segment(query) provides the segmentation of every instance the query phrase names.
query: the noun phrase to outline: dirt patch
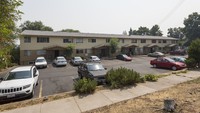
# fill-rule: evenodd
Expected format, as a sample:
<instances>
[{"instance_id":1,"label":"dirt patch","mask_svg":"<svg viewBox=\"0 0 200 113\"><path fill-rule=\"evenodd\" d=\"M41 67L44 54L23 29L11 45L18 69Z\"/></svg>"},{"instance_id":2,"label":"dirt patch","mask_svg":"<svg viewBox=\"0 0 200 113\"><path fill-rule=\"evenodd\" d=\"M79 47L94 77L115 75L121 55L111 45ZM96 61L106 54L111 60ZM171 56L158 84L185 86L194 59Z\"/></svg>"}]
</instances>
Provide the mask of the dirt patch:
<instances>
[{"instance_id":1,"label":"dirt patch","mask_svg":"<svg viewBox=\"0 0 200 113\"><path fill-rule=\"evenodd\" d=\"M200 78L184 83L182 83L176 86L160 91L142 96L129 100L121 102L108 106L86 112L84 113L165 113L163 110L164 105L163 101L168 98L173 99L174 99L177 105L174 113L199 113L200 111Z\"/></svg>"}]
</instances>

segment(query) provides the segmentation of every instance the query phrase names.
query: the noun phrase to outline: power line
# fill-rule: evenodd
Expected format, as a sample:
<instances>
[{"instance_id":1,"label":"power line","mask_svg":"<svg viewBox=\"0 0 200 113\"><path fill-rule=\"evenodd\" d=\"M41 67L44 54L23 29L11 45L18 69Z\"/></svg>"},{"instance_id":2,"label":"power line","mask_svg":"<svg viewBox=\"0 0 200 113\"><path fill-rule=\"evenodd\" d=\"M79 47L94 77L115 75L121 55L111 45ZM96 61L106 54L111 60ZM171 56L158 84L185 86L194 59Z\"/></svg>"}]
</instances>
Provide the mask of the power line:
<instances>
[{"instance_id":1,"label":"power line","mask_svg":"<svg viewBox=\"0 0 200 113\"><path fill-rule=\"evenodd\" d=\"M166 21L170 16L174 14L177 9L183 4L185 0L179 0L179 2L171 9L173 10L169 10L171 11L159 22L159 26L160 25Z\"/></svg>"}]
</instances>

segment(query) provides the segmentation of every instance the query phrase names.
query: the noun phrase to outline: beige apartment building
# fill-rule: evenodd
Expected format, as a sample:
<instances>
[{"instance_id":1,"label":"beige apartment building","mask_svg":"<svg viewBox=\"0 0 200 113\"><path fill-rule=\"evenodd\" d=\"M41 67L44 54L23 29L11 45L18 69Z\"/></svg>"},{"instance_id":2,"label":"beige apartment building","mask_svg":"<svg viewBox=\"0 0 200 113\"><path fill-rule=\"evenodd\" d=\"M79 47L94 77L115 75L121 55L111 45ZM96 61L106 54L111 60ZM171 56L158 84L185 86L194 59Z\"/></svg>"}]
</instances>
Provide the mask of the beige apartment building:
<instances>
[{"instance_id":1,"label":"beige apartment building","mask_svg":"<svg viewBox=\"0 0 200 113\"><path fill-rule=\"evenodd\" d=\"M100 57L109 57L110 55L110 48L109 43L110 39L115 38L119 39L118 51L117 49L117 54L122 53L132 55L136 55L147 54L150 52L158 51L163 52L168 52L172 50L176 47L177 43L178 40L174 38L169 37L153 36L140 36L132 35L130 36L126 35L108 34L86 33L74 33L64 32L44 31L26 30L21 33L20 42L20 63L23 65L31 64L38 56L44 56L48 61L52 61L56 56L66 56L66 49L69 44L72 44L76 47L73 51L73 56L78 56L87 57L91 55L96 55Z\"/></svg>"}]
</instances>

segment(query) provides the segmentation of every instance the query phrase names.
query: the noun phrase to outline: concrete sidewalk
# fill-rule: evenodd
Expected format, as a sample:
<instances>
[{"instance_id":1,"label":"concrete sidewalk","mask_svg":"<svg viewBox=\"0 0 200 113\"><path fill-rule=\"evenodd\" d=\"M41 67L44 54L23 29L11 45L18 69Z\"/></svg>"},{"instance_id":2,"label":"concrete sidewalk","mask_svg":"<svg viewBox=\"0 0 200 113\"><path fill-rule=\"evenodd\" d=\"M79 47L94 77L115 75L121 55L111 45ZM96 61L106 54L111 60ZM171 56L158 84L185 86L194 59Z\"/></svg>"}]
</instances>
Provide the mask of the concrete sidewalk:
<instances>
[{"instance_id":1,"label":"concrete sidewalk","mask_svg":"<svg viewBox=\"0 0 200 113\"><path fill-rule=\"evenodd\" d=\"M76 96L58 100L53 101L44 103L22 108L14 109L15 110L5 111L1 113L79 113L87 111L101 107L109 105L122 101L134 98L140 96L157 91L165 89L186 81L195 79L199 77L200 77L200 71L190 71L186 73L181 73L176 75L172 75L161 78L156 82L151 82L141 83L134 87L132 87L127 89L119 90L121 89L111 90L104 90L98 91L98 92L91 95L83 96Z\"/></svg>"}]
</instances>

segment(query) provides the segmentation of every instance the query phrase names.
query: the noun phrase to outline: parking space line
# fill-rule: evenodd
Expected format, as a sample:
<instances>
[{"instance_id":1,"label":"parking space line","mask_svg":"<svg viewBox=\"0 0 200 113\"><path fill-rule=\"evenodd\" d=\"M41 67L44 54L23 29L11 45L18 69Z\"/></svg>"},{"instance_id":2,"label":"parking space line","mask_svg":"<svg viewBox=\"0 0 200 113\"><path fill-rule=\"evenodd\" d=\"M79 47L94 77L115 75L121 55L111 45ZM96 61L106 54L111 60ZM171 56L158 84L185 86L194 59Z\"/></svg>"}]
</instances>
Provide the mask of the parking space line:
<instances>
[{"instance_id":1,"label":"parking space line","mask_svg":"<svg viewBox=\"0 0 200 113\"><path fill-rule=\"evenodd\" d=\"M43 80L41 80L40 84L39 97L40 99L42 96L42 86Z\"/></svg>"}]
</instances>

